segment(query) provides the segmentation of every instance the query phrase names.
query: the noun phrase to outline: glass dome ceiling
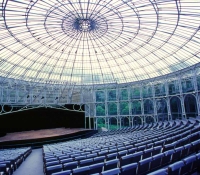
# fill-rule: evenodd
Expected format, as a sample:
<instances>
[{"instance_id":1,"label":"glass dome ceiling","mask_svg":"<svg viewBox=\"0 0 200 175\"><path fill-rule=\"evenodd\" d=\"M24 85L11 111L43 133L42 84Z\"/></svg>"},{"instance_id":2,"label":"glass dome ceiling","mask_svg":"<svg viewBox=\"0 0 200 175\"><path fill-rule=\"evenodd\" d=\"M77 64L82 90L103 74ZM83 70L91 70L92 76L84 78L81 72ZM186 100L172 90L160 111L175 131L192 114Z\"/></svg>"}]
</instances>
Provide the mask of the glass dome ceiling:
<instances>
[{"instance_id":1,"label":"glass dome ceiling","mask_svg":"<svg viewBox=\"0 0 200 175\"><path fill-rule=\"evenodd\" d=\"M55 82L61 83L66 82L80 85L110 83L123 83L143 80L163 75L177 71L200 62L200 0L1 0L0 43L0 76L30 81Z\"/></svg>"}]
</instances>

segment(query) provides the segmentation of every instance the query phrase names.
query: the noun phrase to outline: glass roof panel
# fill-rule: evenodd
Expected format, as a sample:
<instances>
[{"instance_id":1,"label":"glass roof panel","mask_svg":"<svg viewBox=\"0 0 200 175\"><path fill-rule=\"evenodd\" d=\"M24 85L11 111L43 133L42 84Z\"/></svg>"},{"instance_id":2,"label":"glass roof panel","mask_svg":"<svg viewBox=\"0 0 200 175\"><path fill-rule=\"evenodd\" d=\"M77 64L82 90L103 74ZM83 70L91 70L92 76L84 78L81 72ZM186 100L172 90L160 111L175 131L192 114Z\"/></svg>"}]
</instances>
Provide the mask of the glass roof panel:
<instances>
[{"instance_id":1,"label":"glass roof panel","mask_svg":"<svg viewBox=\"0 0 200 175\"><path fill-rule=\"evenodd\" d=\"M9 78L23 79L28 81L59 82L75 83L78 85L109 83L122 83L138 81L163 75L186 68L199 62L200 32L200 1L192 0L169 0L165 1L161 0L95 0L44 0L40 1L36 0L0 0L1 4L0 37L0 75Z\"/></svg>"}]
</instances>

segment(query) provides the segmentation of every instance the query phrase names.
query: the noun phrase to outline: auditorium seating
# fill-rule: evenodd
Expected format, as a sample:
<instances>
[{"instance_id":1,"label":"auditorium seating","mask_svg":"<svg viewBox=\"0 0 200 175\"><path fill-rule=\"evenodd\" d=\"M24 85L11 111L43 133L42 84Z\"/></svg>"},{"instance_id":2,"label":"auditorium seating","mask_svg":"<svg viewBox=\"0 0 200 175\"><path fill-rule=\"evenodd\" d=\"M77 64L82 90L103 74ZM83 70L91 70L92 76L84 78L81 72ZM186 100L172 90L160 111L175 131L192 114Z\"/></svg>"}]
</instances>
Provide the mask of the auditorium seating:
<instances>
[{"instance_id":1,"label":"auditorium seating","mask_svg":"<svg viewBox=\"0 0 200 175\"><path fill-rule=\"evenodd\" d=\"M1 149L0 152L0 175L9 175L13 173L21 164L30 154L32 151L32 150L29 146L28 148L24 148L10 149Z\"/></svg>"},{"instance_id":2,"label":"auditorium seating","mask_svg":"<svg viewBox=\"0 0 200 175\"><path fill-rule=\"evenodd\" d=\"M44 167L54 167L59 165L61 169L60 172L55 172L56 175L65 175L61 172L71 172L71 175L76 174L107 174L111 175L112 174L127 175L130 171L137 175L150 174L155 174L161 172L165 174L173 174L180 173L185 174L189 172L199 171L197 164L200 163L200 127L199 123L192 122L188 119L183 122L178 120L177 121L161 122L149 125L143 125L134 127L96 133L96 134L88 138L53 144L44 145L43 147Z\"/></svg>"}]
</instances>

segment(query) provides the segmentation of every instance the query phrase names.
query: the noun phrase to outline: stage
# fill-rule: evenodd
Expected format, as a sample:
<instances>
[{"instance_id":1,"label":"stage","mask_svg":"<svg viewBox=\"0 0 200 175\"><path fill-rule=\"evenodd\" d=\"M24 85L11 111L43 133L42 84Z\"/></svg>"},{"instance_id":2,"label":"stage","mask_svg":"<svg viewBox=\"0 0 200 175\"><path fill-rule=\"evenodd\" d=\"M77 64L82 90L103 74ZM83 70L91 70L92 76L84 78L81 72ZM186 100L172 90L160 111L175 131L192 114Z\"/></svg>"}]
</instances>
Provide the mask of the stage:
<instances>
[{"instance_id":1,"label":"stage","mask_svg":"<svg viewBox=\"0 0 200 175\"><path fill-rule=\"evenodd\" d=\"M19 146L37 146L49 143L54 143L56 142L69 140L77 138L82 138L88 135L93 135L91 134L98 132L93 130L81 128L52 128L54 129L49 129L35 130L19 132L9 133L2 137L0 137L0 146L3 147L13 147L14 145Z\"/></svg>"}]
</instances>

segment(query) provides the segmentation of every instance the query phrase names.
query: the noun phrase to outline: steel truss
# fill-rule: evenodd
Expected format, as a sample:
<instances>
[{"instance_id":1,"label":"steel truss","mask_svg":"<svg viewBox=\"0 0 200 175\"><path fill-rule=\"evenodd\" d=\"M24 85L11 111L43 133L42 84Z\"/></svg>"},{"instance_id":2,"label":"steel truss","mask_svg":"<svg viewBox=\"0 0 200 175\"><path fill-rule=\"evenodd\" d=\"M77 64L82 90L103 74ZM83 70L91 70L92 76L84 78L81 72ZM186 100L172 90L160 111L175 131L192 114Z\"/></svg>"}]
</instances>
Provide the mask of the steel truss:
<instances>
[{"instance_id":1,"label":"steel truss","mask_svg":"<svg viewBox=\"0 0 200 175\"><path fill-rule=\"evenodd\" d=\"M195 116L200 116L200 98L199 94L200 88L200 64L196 65L175 73L160 77L144 81L121 84L101 84L89 86L87 85L78 86L75 84L55 84L30 82L13 79L0 78L0 102L1 106L0 115L42 107L47 107L56 108L64 110L69 110L64 106L67 104L81 105L80 109L73 109L74 111L83 112L83 105L85 109L85 116L89 118L94 118L94 126L97 130L98 119L102 119L105 120L105 127L109 128L111 119L116 118L116 124L119 128L123 127L123 119L126 118L129 126L134 126L136 117L143 123L148 123L151 117L151 121L170 120L178 118L186 118L190 117L190 112L186 111L186 105L188 102L188 96L195 98L196 110ZM178 111L177 116L174 111L171 111L172 99L175 98L181 101L179 106L178 104ZM100 116L97 112L97 105L101 105L105 106L105 114ZM133 103L138 102L141 106L140 114L133 111ZM109 112L110 104L115 104L116 108L116 114L110 114ZM98 101L96 95L99 91L104 93L104 98L102 101ZM121 112L122 104L128 104L128 110L125 115ZM116 96L115 99L110 99L108 95L110 91L116 92ZM127 89L127 97L122 96L122 91ZM139 95L134 95L137 89L139 89ZM159 110L164 106L167 110L165 111ZM151 109L148 107L152 105Z\"/></svg>"}]
</instances>

